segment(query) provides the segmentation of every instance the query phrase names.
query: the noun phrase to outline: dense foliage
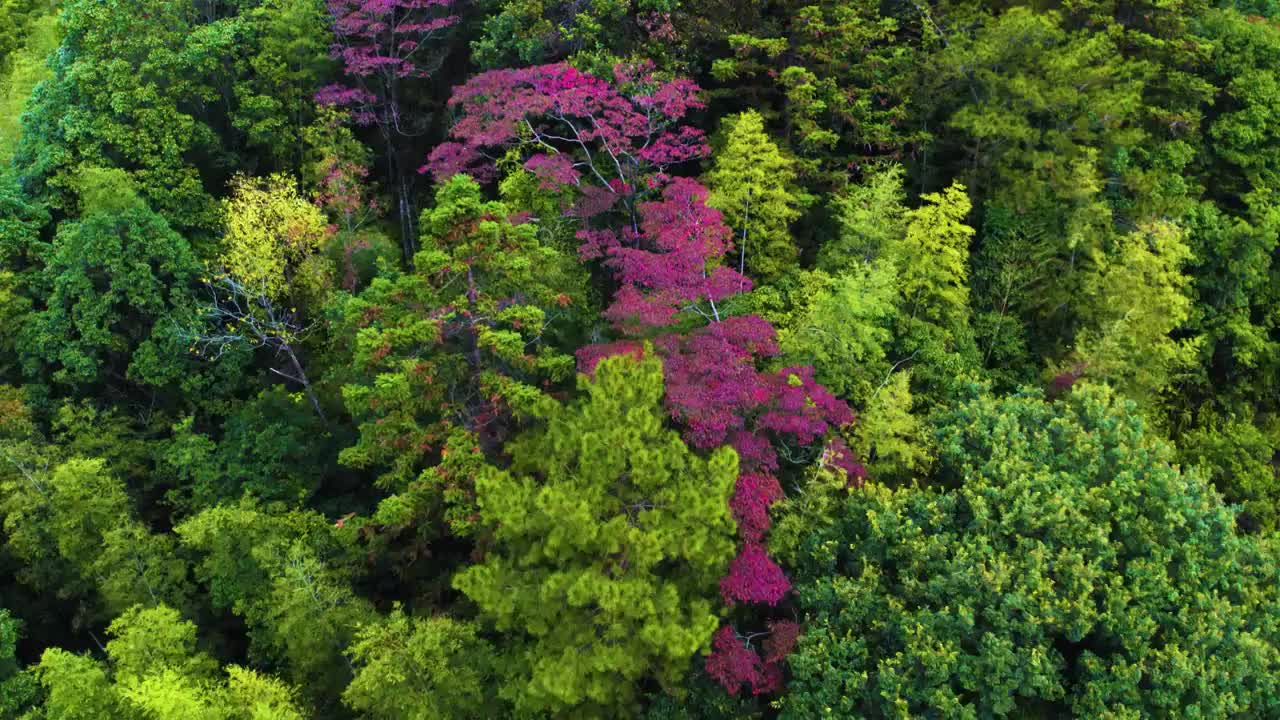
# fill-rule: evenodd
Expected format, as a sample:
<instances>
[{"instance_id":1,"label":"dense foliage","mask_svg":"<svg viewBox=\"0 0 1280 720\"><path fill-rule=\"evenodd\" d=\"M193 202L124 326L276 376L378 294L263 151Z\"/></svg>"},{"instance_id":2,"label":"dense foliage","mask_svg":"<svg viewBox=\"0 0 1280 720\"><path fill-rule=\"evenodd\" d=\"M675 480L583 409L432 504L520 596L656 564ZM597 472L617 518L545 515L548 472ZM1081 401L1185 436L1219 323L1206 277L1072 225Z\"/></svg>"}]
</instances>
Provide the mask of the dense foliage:
<instances>
[{"instance_id":1,"label":"dense foliage","mask_svg":"<svg viewBox=\"0 0 1280 720\"><path fill-rule=\"evenodd\" d=\"M490 718L1144 717L1280 717L1280 3L1259 1L462 0L0 0L0 720L241 720Z\"/></svg>"}]
</instances>

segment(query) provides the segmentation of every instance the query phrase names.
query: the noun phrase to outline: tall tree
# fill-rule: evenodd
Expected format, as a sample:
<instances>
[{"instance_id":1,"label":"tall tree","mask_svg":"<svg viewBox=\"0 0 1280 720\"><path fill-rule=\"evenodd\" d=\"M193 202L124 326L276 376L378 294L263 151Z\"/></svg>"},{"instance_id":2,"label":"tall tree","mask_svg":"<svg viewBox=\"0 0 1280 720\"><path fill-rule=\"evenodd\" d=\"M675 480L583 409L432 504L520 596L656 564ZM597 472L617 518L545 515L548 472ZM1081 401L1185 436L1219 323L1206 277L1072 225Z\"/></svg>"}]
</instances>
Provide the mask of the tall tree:
<instances>
[{"instance_id":1,"label":"tall tree","mask_svg":"<svg viewBox=\"0 0 1280 720\"><path fill-rule=\"evenodd\" d=\"M352 349L352 363L344 370L343 398L361 433L356 444L342 451L343 464L378 470L379 484L394 495L382 504L374 520L388 530L433 537L444 531L466 535L475 515L471 475L482 456L496 457L509 434L548 391L572 378L575 361L566 350L562 327L578 313L588 310L586 279L576 259L541 235L538 224L516 215L503 203L485 201L477 182L462 174L439 186L434 208L422 212L422 243L411 272L383 274L359 294L341 296L336 305L341 317L339 332Z\"/></svg>"},{"instance_id":2,"label":"tall tree","mask_svg":"<svg viewBox=\"0 0 1280 720\"><path fill-rule=\"evenodd\" d=\"M404 156L404 140L422 132L419 120L406 112L407 87L410 80L428 77L443 58L437 40L459 22L459 16L453 13L458 0L328 0L328 7L333 19L333 55L342 62L349 85L333 85L322 89L316 98L322 103L351 106L357 123L375 125L383 142L390 184L395 189L403 254L406 261L411 260L415 249L412 185L413 160Z\"/></svg>"},{"instance_id":3,"label":"tall tree","mask_svg":"<svg viewBox=\"0 0 1280 720\"><path fill-rule=\"evenodd\" d=\"M790 233L789 224L800 216L800 200L793 185L796 177L791 160L783 155L765 132L762 118L757 112L750 111L724 120L725 145L715 154L715 165L706 178L710 191L708 204L722 211L729 226L734 229L739 253L739 272L749 269L754 276L763 281L773 280L798 264L798 249Z\"/></svg>"}]
</instances>

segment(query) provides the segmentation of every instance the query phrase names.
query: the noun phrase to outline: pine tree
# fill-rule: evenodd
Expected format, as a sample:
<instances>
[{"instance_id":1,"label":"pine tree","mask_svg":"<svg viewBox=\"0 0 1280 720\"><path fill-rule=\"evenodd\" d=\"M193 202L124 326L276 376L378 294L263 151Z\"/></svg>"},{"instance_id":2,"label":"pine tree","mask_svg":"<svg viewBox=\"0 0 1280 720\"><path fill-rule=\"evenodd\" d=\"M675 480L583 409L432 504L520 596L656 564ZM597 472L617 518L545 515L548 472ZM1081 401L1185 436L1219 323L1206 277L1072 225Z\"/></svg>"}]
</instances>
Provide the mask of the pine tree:
<instances>
[{"instance_id":1,"label":"pine tree","mask_svg":"<svg viewBox=\"0 0 1280 720\"><path fill-rule=\"evenodd\" d=\"M508 636L504 693L523 712L621 715L634 707L640 682L653 677L669 686L679 680L693 655L707 649L718 625L716 583L735 551L734 526L728 503L738 473L734 451L722 448L703 459L687 448L676 432L664 428L662 371L658 360L619 356L600 361L593 381L581 379L582 401L564 408L551 403L545 410L546 426L508 445L513 460L509 470L487 469L476 482L482 521L491 529L494 549L483 563L471 566L456 577L454 584L480 607L483 619Z\"/></svg>"}]
</instances>

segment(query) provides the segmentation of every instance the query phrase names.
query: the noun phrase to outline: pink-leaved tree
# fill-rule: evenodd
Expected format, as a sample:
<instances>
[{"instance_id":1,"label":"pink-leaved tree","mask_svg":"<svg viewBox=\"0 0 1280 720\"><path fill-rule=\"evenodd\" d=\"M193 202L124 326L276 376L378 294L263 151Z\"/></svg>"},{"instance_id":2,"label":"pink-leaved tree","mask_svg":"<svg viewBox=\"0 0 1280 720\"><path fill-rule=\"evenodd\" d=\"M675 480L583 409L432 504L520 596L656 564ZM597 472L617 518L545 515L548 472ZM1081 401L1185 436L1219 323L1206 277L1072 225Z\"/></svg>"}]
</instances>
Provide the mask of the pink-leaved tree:
<instances>
[{"instance_id":1,"label":"pink-leaved tree","mask_svg":"<svg viewBox=\"0 0 1280 720\"><path fill-rule=\"evenodd\" d=\"M335 41L331 49L332 55L341 62L347 83L323 87L315 98L322 104L345 106L351 109L356 124L376 126L382 140L389 181L396 194L403 251L407 260L412 257L415 242L412 201L413 165L403 157L405 139L422 132L404 112L405 81L428 77L444 58L437 41L461 20L455 11L461 0L327 0Z\"/></svg>"},{"instance_id":2,"label":"pink-leaved tree","mask_svg":"<svg viewBox=\"0 0 1280 720\"><path fill-rule=\"evenodd\" d=\"M579 197L570 212L581 219L579 255L585 261L598 261L610 271L617 288L604 314L619 339L582 348L577 355L581 370L591 373L599 359L621 353L642 353L647 340L663 359L667 408L690 444L703 449L729 444L739 453L740 474L731 503L742 544L719 588L726 605L760 609L774 608L790 593L790 582L765 549L772 505L782 498L779 448L822 447L821 461L843 468L853 482L865 475L848 448L838 441L823 443L831 428L853 422L852 410L815 381L811 368L759 369L778 353L775 329L762 317L728 315L723 308L725 300L751 289L751 281L721 259L732 247L732 234L719 211L706 205L707 189L694 180L667 174L673 165L705 157L709 151L702 132L683 121L701 106L696 85L687 80L656 80L648 66L618 66L612 83L559 64L483 73L457 89L449 104L460 114L449 141L435 149L424 168L442 178L462 171L487 180L496 172L495 160L515 147L523 151L525 168L549 187L576 186ZM768 693L779 689L784 652L759 651L767 647L780 626L794 637L794 625L775 625L767 632L743 635L728 624L716 634L706 670L730 692Z\"/></svg>"}]
</instances>

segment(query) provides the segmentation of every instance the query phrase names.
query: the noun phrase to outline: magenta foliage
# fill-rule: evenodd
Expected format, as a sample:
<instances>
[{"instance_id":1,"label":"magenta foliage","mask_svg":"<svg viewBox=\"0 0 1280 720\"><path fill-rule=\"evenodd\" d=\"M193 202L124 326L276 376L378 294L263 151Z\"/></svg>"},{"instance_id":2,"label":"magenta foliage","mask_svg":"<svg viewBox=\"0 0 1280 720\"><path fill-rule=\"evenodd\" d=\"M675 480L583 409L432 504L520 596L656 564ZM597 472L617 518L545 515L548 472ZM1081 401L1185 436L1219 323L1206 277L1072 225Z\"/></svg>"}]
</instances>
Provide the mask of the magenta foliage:
<instances>
[{"instance_id":1,"label":"magenta foliage","mask_svg":"<svg viewBox=\"0 0 1280 720\"><path fill-rule=\"evenodd\" d=\"M460 18L451 11L459 0L328 0L327 6L332 18L335 41L330 54L342 62L344 71L354 86L332 85L321 89L316 95L316 102L353 107L353 119L363 124L377 123L398 128L400 120L396 84L400 78L425 77L427 71L420 55L429 42L459 22Z\"/></svg>"},{"instance_id":2,"label":"magenta foliage","mask_svg":"<svg viewBox=\"0 0 1280 720\"><path fill-rule=\"evenodd\" d=\"M788 620L770 621L769 626L770 633L763 643L764 657L766 663L775 663L783 661L794 649L799 639L801 629L798 623Z\"/></svg>"},{"instance_id":3,"label":"magenta foliage","mask_svg":"<svg viewBox=\"0 0 1280 720\"><path fill-rule=\"evenodd\" d=\"M738 603L759 603L774 606L792 589L789 581L780 567L769 557L766 550L760 543L747 541L742 546L736 558L731 562L728 574L720 582L720 590L726 604L731 605Z\"/></svg>"},{"instance_id":4,"label":"magenta foliage","mask_svg":"<svg viewBox=\"0 0 1280 720\"><path fill-rule=\"evenodd\" d=\"M706 661L705 668L709 676L719 682L730 694L735 694L745 685L756 695L772 692L780 688L782 679L781 668L775 663L766 663L751 646L739 638L731 627L725 625L715 634L711 653Z\"/></svg>"},{"instance_id":5,"label":"magenta foliage","mask_svg":"<svg viewBox=\"0 0 1280 720\"><path fill-rule=\"evenodd\" d=\"M783 498L783 490L777 479L772 475L760 473L742 473L738 479L730 505L738 525L739 534L748 542L761 542L771 525L769 514L770 505Z\"/></svg>"},{"instance_id":6,"label":"magenta foliage","mask_svg":"<svg viewBox=\"0 0 1280 720\"><path fill-rule=\"evenodd\" d=\"M541 148L530 160L543 169L555 168L556 181L575 185L587 177L597 189L615 193L634 193L638 176L652 169L706 156L708 149L702 132L689 126L673 127L692 110L703 107L696 84L687 80L659 81L653 76L651 64L621 65L615 69L615 84L561 63L526 68L493 70L474 77L455 90L449 104L461 114L450 135L454 139L435 148L420 171L432 173L439 179L462 172L486 179L494 172L491 157L525 139ZM548 160L534 160L541 155Z\"/></svg>"}]
</instances>

